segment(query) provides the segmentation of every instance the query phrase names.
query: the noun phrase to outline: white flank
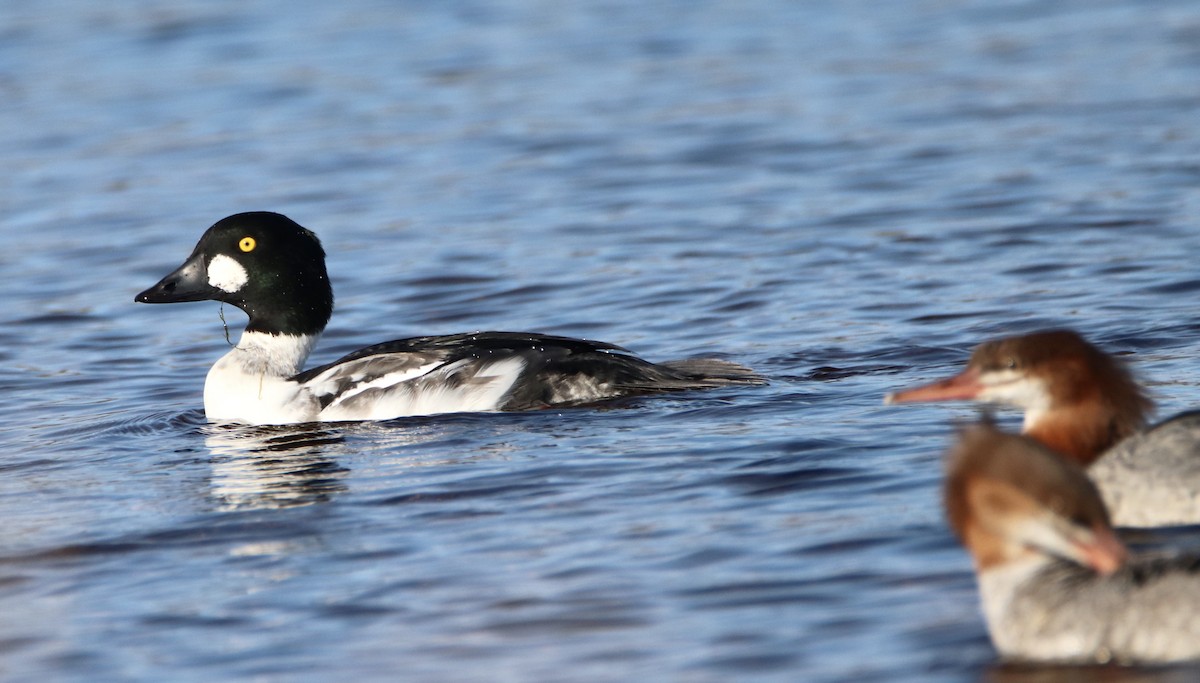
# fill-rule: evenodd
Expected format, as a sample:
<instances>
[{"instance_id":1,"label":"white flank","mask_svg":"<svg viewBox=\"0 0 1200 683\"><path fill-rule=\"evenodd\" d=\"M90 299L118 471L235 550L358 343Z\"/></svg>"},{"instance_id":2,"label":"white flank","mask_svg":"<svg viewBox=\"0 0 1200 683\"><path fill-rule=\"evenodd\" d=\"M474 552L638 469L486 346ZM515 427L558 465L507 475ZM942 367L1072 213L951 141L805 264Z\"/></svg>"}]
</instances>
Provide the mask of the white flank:
<instances>
[{"instance_id":1,"label":"white flank","mask_svg":"<svg viewBox=\"0 0 1200 683\"><path fill-rule=\"evenodd\" d=\"M228 293L236 292L248 281L247 271L235 260L228 256L222 254L214 257L208 266L208 284Z\"/></svg>"},{"instance_id":2,"label":"white flank","mask_svg":"<svg viewBox=\"0 0 1200 683\"><path fill-rule=\"evenodd\" d=\"M386 375L372 379L372 381L356 384L337 396L337 402L347 401L369 389L385 389L423 376L440 365L440 361L400 372L391 372ZM321 394L326 385L331 379L336 377L337 367L333 367L329 371L323 372L308 383L308 387L312 388L314 394Z\"/></svg>"},{"instance_id":3,"label":"white flank","mask_svg":"<svg viewBox=\"0 0 1200 683\"><path fill-rule=\"evenodd\" d=\"M413 398L407 409L409 415L425 415L458 412L494 411L498 409L501 402L525 368L525 362L517 356L491 363L475 374L475 380L488 379L485 383L450 388L447 384L435 384ZM450 375L458 368L448 367L437 374Z\"/></svg>"},{"instance_id":4,"label":"white flank","mask_svg":"<svg viewBox=\"0 0 1200 683\"><path fill-rule=\"evenodd\" d=\"M388 387L423 376L440 365L440 361L437 361L403 371L385 374L375 379L353 385L337 396L336 401L344 401L366 390ZM305 385L317 396L331 393L338 380L358 381L363 376L356 371L357 363L338 364L309 380Z\"/></svg>"},{"instance_id":5,"label":"white flank","mask_svg":"<svg viewBox=\"0 0 1200 683\"><path fill-rule=\"evenodd\" d=\"M447 380L459 371L470 371L469 365L477 361L469 359L460 360L415 377L413 371L403 373L405 380L421 382L415 391L407 391L395 381L382 383L395 389L382 393L369 405L358 404L344 405L340 397L320 413L319 419L331 421L348 420L380 420L400 417L465 412L484 412L497 410L503 399L524 370L526 364L520 358L514 357L489 364L475 373L471 381L461 385ZM356 386L355 394L361 393Z\"/></svg>"}]
</instances>

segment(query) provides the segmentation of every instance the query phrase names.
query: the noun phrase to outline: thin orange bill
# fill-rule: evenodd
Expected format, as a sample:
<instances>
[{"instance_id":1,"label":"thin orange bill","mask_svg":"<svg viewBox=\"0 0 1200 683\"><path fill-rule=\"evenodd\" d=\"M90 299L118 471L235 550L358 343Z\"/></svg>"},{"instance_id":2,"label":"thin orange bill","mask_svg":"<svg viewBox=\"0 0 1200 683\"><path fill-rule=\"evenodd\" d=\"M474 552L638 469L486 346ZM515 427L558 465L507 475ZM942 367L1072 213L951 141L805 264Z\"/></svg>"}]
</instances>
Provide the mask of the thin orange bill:
<instances>
[{"instance_id":1,"label":"thin orange bill","mask_svg":"<svg viewBox=\"0 0 1200 683\"><path fill-rule=\"evenodd\" d=\"M969 367L956 376L929 384L887 394L884 400L885 404L890 404L952 400L968 400L975 399L984 388L980 381L980 373L978 369Z\"/></svg>"}]
</instances>

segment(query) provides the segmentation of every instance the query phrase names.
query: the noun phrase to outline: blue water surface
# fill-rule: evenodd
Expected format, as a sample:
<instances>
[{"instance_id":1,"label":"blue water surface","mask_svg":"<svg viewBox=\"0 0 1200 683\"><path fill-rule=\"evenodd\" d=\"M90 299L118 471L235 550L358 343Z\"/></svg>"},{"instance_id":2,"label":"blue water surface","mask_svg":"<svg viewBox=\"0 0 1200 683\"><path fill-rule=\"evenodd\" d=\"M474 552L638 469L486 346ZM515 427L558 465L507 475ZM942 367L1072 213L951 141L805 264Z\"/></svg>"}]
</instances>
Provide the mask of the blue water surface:
<instances>
[{"instance_id":1,"label":"blue water surface","mask_svg":"<svg viewBox=\"0 0 1200 683\"><path fill-rule=\"evenodd\" d=\"M0 676L10 680L772 681L1195 680L1197 667L1068 669L1006 665L995 656L980 615L970 561L943 526L939 466L954 421L974 415L967 406L882 407L885 391L950 374L982 338L1067 325L1127 358L1168 413L1200 405L1200 269L1200 7L1191 1L721 2L347 1L342 3L48 0L0 3L0 295ZM243 314L216 304L135 306L132 296L182 262L205 227L231 212L281 210L323 237L339 305L314 363L386 338L487 329L530 330L608 340L655 360L714 355L756 367L772 384L642 399L596 408L282 428L224 428L205 423L200 398L206 368L227 349L220 313L236 334Z\"/></svg>"}]
</instances>

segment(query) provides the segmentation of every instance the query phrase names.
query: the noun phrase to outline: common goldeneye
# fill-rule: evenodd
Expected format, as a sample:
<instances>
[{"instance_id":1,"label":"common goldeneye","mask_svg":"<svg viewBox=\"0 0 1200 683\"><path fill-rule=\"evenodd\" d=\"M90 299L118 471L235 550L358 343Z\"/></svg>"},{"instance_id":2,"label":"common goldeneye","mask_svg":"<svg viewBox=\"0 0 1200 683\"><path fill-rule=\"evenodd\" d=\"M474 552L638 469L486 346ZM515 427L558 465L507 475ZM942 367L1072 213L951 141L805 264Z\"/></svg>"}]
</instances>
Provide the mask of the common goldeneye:
<instances>
[{"instance_id":1,"label":"common goldeneye","mask_svg":"<svg viewBox=\"0 0 1200 683\"><path fill-rule=\"evenodd\" d=\"M485 332L395 340L361 349L329 364L300 371L332 313L333 296L318 236L278 212L248 212L225 217L206 231L184 264L135 298L138 303L166 303L213 300L236 305L250 317L239 343L210 369L205 382L204 401L207 419L256 424L285 424L324 421L376 420L454 412L515 411L593 403L601 400L660 392L765 383L761 377L743 366L710 358L653 364L611 344L535 333Z\"/></svg>"}]
</instances>

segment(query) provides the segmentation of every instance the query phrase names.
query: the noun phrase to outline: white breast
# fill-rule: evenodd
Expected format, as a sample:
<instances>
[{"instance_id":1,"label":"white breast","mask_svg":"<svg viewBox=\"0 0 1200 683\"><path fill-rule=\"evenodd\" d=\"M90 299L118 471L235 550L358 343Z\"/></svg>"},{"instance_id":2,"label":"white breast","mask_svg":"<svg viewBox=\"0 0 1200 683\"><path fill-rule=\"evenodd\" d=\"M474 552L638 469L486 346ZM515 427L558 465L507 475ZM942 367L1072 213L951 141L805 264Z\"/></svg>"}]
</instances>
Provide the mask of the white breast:
<instances>
[{"instance_id":1,"label":"white breast","mask_svg":"<svg viewBox=\"0 0 1200 683\"><path fill-rule=\"evenodd\" d=\"M299 384L287 379L298 372L316 340L315 336L274 335L245 331L238 345L218 361L210 370L205 382L204 397L206 418L215 421L225 420L254 424L285 424L317 420L318 407L315 401Z\"/></svg>"}]
</instances>

